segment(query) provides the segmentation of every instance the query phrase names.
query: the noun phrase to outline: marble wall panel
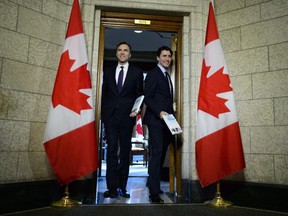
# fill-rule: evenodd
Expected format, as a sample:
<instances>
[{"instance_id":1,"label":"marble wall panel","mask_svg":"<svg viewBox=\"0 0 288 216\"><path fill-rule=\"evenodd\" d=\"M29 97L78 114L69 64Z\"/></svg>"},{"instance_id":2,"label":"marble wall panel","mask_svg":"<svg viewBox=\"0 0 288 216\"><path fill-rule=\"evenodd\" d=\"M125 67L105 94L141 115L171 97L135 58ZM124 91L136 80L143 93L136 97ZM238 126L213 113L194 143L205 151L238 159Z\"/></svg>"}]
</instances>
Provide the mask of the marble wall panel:
<instances>
[{"instance_id":1,"label":"marble wall panel","mask_svg":"<svg viewBox=\"0 0 288 216\"><path fill-rule=\"evenodd\" d=\"M191 47L194 52L203 52L204 43L205 35L204 35L202 30L192 30L191 33L191 39L189 41L191 45Z\"/></svg>"},{"instance_id":2,"label":"marble wall panel","mask_svg":"<svg viewBox=\"0 0 288 216\"><path fill-rule=\"evenodd\" d=\"M93 27L93 23L91 23L85 22L87 23L83 23L83 29L85 33L84 35L85 39L86 47L88 47L87 49L88 51L88 48L92 49L93 33L94 28ZM88 53L90 53L89 51Z\"/></svg>"},{"instance_id":3,"label":"marble wall panel","mask_svg":"<svg viewBox=\"0 0 288 216\"><path fill-rule=\"evenodd\" d=\"M184 65L183 63L182 66L182 80L185 80L190 78L192 71L192 70L189 63L190 63L190 56L186 55L187 56L182 56L182 58L183 62L187 63Z\"/></svg>"},{"instance_id":4,"label":"marble wall panel","mask_svg":"<svg viewBox=\"0 0 288 216\"><path fill-rule=\"evenodd\" d=\"M7 30L3 28L0 28L0 33L1 37L0 44L0 57L2 57L16 60L24 62L26 62L28 57L28 53L29 39L26 35L22 35L13 31Z\"/></svg>"},{"instance_id":5,"label":"marble wall panel","mask_svg":"<svg viewBox=\"0 0 288 216\"><path fill-rule=\"evenodd\" d=\"M269 59L270 69L272 70L287 69L288 67L288 43L286 42L287 43L282 43L269 46Z\"/></svg>"},{"instance_id":6,"label":"marble wall panel","mask_svg":"<svg viewBox=\"0 0 288 216\"><path fill-rule=\"evenodd\" d=\"M32 181L43 180L54 179L55 177L47 159L45 152L20 152L19 155L18 170L17 175L17 179L21 181Z\"/></svg>"},{"instance_id":7,"label":"marble wall panel","mask_svg":"<svg viewBox=\"0 0 288 216\"><path fill-rule=\"evenodd\" d=\"M85 4L83 6L83 4L79 7L81 7L81 11L82 19L83 22L88 22L93 23L94 19L95 11L95 7L92 5L93 6Z\"/></svg>"},{"instance_id":8,"label":"marble wall panel","mask_svg":"<svg viewBox=\"0 0 288 216\"><path fill-rule=\"evenodd\" d=\"M191 112L184 112L182 116L182 127L186 127L190 126L191 122L191 117L192 111L190 102L187 102L182 104L182 109L187 110L191 109L190 110Z\"/></svg>"},{"instance_id":9,"label":"marble wall panel","mask_svg":"<svg viewBox=\"0 0 288 216\"><path fill-rule=\"evenodd\" d=\"M225 53L225 57L228 69L230 75L235 76L250 74L252 74L258 72L268 71L269 67L268 60L268 48L266 47L262 47L258 48L239 51L237 52Z\"/></svg>"},{"instance_id":10,"label":"marble wall panel","mask_svg":"<svg viewBox=\"0 0 288 216\"><path fill-rule=\"evenodd\" d=\"M242 76L238 76L230 77L233 89L235 100L248 100L252 99L252 80L251 75L244 75Z\"/></svg>"},{"instance_id":11,"label":"marble wall panel","mask_svg":"<svg viewBox=\"0 0 288 216\"><path fill-rule=\"evenodd\" d=\"M30 64L52 69L57 71L61 55L63 51L63 46L61 46L41 40L35 39L36 38L31 38L29 46L29 50L28 63ZM63 39L63 45L64 43L64 37Z\"/></svg>"},{"instance_id":12,"label":"marble wall panel","mask_svg":"<svg viewBox=\"0 0 288 216\"><path fill-rule=\"evenodd\" d=\"M265 126L274 125L274 117L273 100L269 99L264 99L262 100L258 100L240 101L236 102L236 104L240 126L261 126L259 125Z\"/></svg>"},{"instance_id":13,"label":"marble wall panel","mask_svg":"<svg viewBox=\"0 0 288 216\"><path fill-rule=\"evenodd\" d=\"M29 139L30 128L30 124L29 122L15 121L4 120L0 120L0 132L1 136L0 143L0 151L8 151L6 152L13 151L28 151Z\"/></svg>"},{"instance_id":14,"label":"marble wall panel","mask_svg":"<svg viewBox=\"0 0 288 216\"><path fill-rule=\"evenodd\" d=\"M13 61L9 60L4 60L3 64L2 79L2 86L6 88L11 89L28 92L39 93L50 95L52 94L54 83L55 81L56 71L37 66L32 65Z\"/></svg>"},{"instance_id":15,"label":"marble wall panel","mask_svg":"<svg viewBox=\"0 0 288 216\"><path fill-rule=\"evenodd\" d=\"M243 150L245 154L251 153L251 136L250 127L240 127L241 138L242 142Z\"/></svg>"},{"instance_id":16,"label":"marble wall panel","mask_svg":"<svg viewBox=\"0 0 288 216\"><path fill-rule=\"evenodd\" d=\"M281 184L287 184L288 180L288 168L287 170L288 164L288 155L276 155L274 156L275 166L275 179L276 183Z\"/></svg>"},{"instance_id":17,"label":"marble wall panel","mask_svg":"<svg viewBox=\"0 0 288 216\"><path fill-rule=\"evenodd\" d=\"M17 22L18 8L17 4L15 4L9 1L5 0L1 0L0 3L0 21L1 19L0 25L1 27L6 28L12 30L16 30Z\"/></svg>"},{"instance_id":18,"label":"marble wall panel","mask_svg":"<svg viewBox=\"0 0 288 216\"><path fill-rule=\"evenodd\" d=\"M197 86L200 81L200 78L202 70L203 54L203 52L198 52L196 53L192 53L190 59L191 57L191 63L190 61L191 68L189 74L190 72L190 76L195 76L197 77L196 82ZM197 90L197 96L198 94L198 88L196 88Z\"/></svg>"},{"instance_id":19,"label":"marble wall panel","mask_svg":"<svg viewBox=\"0 0 288 216\"><path fill-rule=\"evenodd\" d=\"M226 12L232 11L246 7L245 6L245 0L216 0L218 1L214 1L215 13L219 14L224 13L228 13Z\"/></svg>"},{"instance_id":20,"label":"marble wall panel","mask_svg":"<svg viewBox=\"0 0 288 216\"><path fill-rule=\"evenodd\" d=\"M48 160L45 152L29 152L28 155L28 157L30 168L33 174L34 179L36 180L40 180L55 179L55 177Z\"/></svg>"},{"instance_id":21,"label":"marble wall panel","mask_svg":"<svg viewBox=\"0 0 288 216\"><path fill-rule=\"evenodd\" d=\"M67 4L64 4L58 1L44 0L43 0L42 13L47 15L49 16L65 22L68 23L71 11L72 6L67 6ZM81 9L82 9L81 5L80 8Z\"/></svg>"},{"instance_id":22,"label":"marble wall panel","mask_svg":"<svg viewBox=\"0 0 288 216\"><path fill-rule=\"evenodd\" d=\"M183 153L182 156L182 175L183 179L192 179L192 175L194 175L191 173L195 173L195 169L196 170L194 167L194 172L193 169L194 166L195 168L195 164L192 157L191 153ZM195 177L194 178L195 180Z\"/></svg>"},{"instance_id":23,"label":"marble wall panel","mask_svg":"<svg viewBox=\"0 0 288 216\"><path fill-rule=\"evenodd\" d=\"M217 22L218 30L220 31L228 29L231 29L236 27L243 26L253 23L259 22L260 20L260 7L261 6L257 5L256 6L246 7L245 8L218 15L217 13Z\"/></svg>"},{"instance_id":24,"label":"marble wall panel","mask_svg":"<svg viewBox=\"0 0 288 216\"><path fill-rule=\"evenodd\" d=\"M287 26L288 19L288 15L283 17L269 20L249 25L243 26L241 28L241 34L242 48L245 49L256 47L264 46L272 44L280 43L285 42L287 41L288 29L288 24Z\"/></svg>"},{"instance_id":25,"label":"marble wall panel","mask_svg":"<svg viewBox=\"0 0 288 216\"><path fill-rule=\"evenodd\" d=\"M288 127L286 126L276 126L272 127L255 127L251 128L251 153L266 154L288 154Z\"/></svg>"},{"instance_id":26,"label":"marble wall panel","mask_svg":"<svg viewBox=\"0 0 288 216\"><path fill-rule=\"evenodd\" d=\"M9 119L18 120L31 121L46 122L49 107L51 98L50 96L46 96L35 94L23 92L13 91L11 91L11 97L9 101L8 113L8 117Z\"/></svg>"},{"instance_id":27,"label":"marble wall panel","mask_svg":"<svg viewBox=\"0 0 288 216\"><path fill-rule=\"evenodd\" d=\"M274 18L288 15L288 1L284 0L274 0L266 3L261 4L261 19L263 20L272 19Z\"/></svg>"},{"instance_id":28,"label":"marble wall panel","mask_svg":"<svg viewBox=\"0 0 288 216\"><path fill-rule=\"evenodd\" d=\"M29 8L33 10L38 11L40 12L42 7L42 1L36 0L8 0L15 3L19 5L21 5L25 7Z\"/></svg>"},{"instance_id":29,"label":"marble wall panel","mask_svg":"<svg viewBox=\"0 0 288 216\"><path fill-rule=\"evenodd\" d=\"M224 53L230 52L237 51L241 50L241 43L240 32L240 28L232 28L234 29L230 29L219 32L219 37L221 41L221 43L223 50Z\"/></svg>"},{"instance_id":30,"label":"marble wall panel","mask_svg":"<svg viewBox=\"0 0 288 216\"><path fill-rule=\"evenodd\" d=\"M189 32L191 28L192 29L196 29L200 30L199 29L203 30L204 28L203 29L204 24L203 17L204 17L202 13L196 12L192 12L188 18L188 16L184 17L184 23L186 22L185 19L190 19L190 24L191 25L187 26L187 31L185 28L185 32Z\"/></svg>"},{"instance_id":31,"label":"marble wall panel","mask_svg":"<svg viewBox=\"0 0 288 216\"><path fill-rule=\"evenodd\" d=\"M44 151L43 141L45 128L46 128L46 123L42 123L32 122L31 125L30 135L29 144L29 151Z\"/></svg>"},{"instance_id":32,"label":"marble wall panel","mask_svg":"<svg viewBox=\"0 0 288 216\"><path fill-rule=\"evenodd\" d=\"M246 167L246 169L244 169L245 179L246 182L265 183L267 184L276 182L275 181L274 170L274 159L273 155L255 154L248 154L250 155L245 155Z\"/></svg>"},{"instance_id":33,"label":"marble wall panel","mask_svg":"<svg viewBox=\"0 0 288 216\"><path fill-rule=\"evenodd\" d=\"M34 11L26 8L20 7L19 10L18 32L27 35L50 42L60 45L63 45L63 43L66 33L66 27L67 23L55 19L51 17Z\"/></svg>"},{"instance_id":34,"label":"marble wall panel","mask_svg":"<svg viewBox=\"0 0 288 216\"><path fill-rule=\"evenodd\" d=\"M189 51L190 49L188 48L194 45L191 45L191 35L188 35L191 33L183 33L182 38L182 55L186 56L189 55Z\"/></svg>"},{"instance_id":35,"label":"marble wall panel","mask_svg":"<svg viewBox=\"0 0 288 216\"><path fill-rule=\"evenodd\" d=\"M18 166L17 177L17 181L21 181L19 182L26 181L33 181L35 180L33 174L28 156L28 151L24 152L19 152Z\"/></svg>"},{"instance_id":36,"label":"marble wall panel","mask_svg":"<svg viewBox=\"0 0 288 216\"><path fill-rule=\"evenodd\" d=\"M91 4L95 4L97 6L95 7L100 6L122 8L127 8L127 5L129 5L129 8L133 10L135 8L140 9L144 9L149 10L158 11L157 14L158 14L164 11L170 11L175 12L179 11L189 13L192 11L196 11L200 9L197 6L201 5L198 0L181 0L177 1L169 0L164 2L160 2L156 0L148 0L144 1L140 0L134 1L136 0L129 0L124 1L112 0L106 1L108 0L91 0Z\"/></svg>"},{"instance_id":37,"label":"marble wall panel","mask_svg":"<svg viewBox=\"0 0 288 216\"><path fill-rule=\"evenodd\" d=\"M3 88L0 88L0 118L6 119L8 115L9 100L10 96L10 91Z\"/></svg>"},{"instance_id":38,"label":"marble wall panel","mask_svg":"<svg viewBox=\"0 0 288 216\"><path fill-rule=\"evenodd\" d=\"M275 125L288 125L288 111L287 113L288 107L288 97L284 97L286 98L276 98L274 99L275 115Z\"/></svg>"},{"instance_id":39,"label":"marble wall panel","mask_svg":"<svg viewBox=\"0 0 288 216\"><path fill-rule=\"evenodd\" d=\"M187 78L188 79L182 79L182 92L180 93L181 95L182 103L186 103L190 101L191 101L191 92L192 94L191 87L191 80Z\"/></svg>"},{"instance_id":40,"label":"marble wall panel","mask_svg":"<svg viewBox=\"0 0 288 216\"><path fill-rule=\"evenodd\" d=\"M264 73L254 74L252 75L253 89L253 98L257 99L258 98L268 98L279 97L288 96L288 87L287 89L288 83L288 70L285 70L281 71L277 71Z\"/></svg>"},{"instance_id":41,"label":"marble wall panel","mask_svg":"<svg viewBox=\"0 0 288 216\"><path fill-rule=\"evenodd\" d=\"M249 6L262 3L272 1L270 0L249 0L247 1L246 2L246 6Z\"/></svg>"},{"instance_id":42,"label":"marble wall panel","mask_svg":"<svg viewBox=\"0 0 288 216\"><path fill-rule=\"evenodd\" d=\"M15 182L15 181L17 174L18 156L18 152L0 152L0 159L1 157L0 164L0 183L4 183Z\"/></svg>"}]
</instances>

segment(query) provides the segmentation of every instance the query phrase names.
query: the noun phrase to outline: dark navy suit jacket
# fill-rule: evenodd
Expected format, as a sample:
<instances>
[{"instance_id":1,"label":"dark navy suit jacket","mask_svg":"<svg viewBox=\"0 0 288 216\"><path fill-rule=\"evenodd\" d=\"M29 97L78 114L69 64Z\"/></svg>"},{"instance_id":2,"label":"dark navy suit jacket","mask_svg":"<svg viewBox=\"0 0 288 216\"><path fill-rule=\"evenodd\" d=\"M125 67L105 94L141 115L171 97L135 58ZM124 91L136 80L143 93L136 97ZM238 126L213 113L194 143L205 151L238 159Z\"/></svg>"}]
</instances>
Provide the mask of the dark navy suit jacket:
<instances>
[{"instance_id":1,"label":"dark navy suit jacket","mask_svg":"<svg viewBox=\"0 0 288 216\"><path fill-rule=\"evenodd\" d=\"M153 125L164 126L164 121L160 119L160 115L159 117L161 111L165 111L170 114L174 114L173 107L173 95L171 95L169 85L166 78L161 70L157 65L153 70L149 71L146 77L145 82L144 97L145 95L144 101L147 106L147 107L143 120L143 124L149 125Z\"/></svg>"},{"instance_id":2,"label":"dark navy suit jacket","mask_svg":"<svg viewBox=\"0 0 288 216\"><path fill-rule=\"evenodd\" d=\"M137 97L141 96L143 93L143 73L141 69L130 64L129 65L127 73L122 89L121 93L119 95L115 77L116 70L117 64L109 69L104 71L103 77L102 92L102 119L104 123L108 121L110 116L111 116L116 108L118 108L120 115L124 118L124 122L129 124L131 122L136 123L134 118L129 117L132 108L135 101Z\"/></svg>"}]
</instances>

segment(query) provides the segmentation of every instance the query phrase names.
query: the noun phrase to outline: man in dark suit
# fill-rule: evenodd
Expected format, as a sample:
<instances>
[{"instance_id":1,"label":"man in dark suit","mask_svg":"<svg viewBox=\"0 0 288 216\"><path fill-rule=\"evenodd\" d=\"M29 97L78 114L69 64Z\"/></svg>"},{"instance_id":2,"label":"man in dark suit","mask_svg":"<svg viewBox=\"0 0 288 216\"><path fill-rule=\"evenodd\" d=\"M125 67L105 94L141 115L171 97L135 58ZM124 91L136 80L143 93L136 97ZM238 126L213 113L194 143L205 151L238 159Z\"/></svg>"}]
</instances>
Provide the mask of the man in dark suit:
<instances>
[{"instance_id":1,"label":"man in dark suit","mask_svg":"<svg viewBox=\"0 0 288 216\"><path fill-rule=\"evenodd\" d=\"M106 182L108 190L104 193L104 197L117 198L118 196L129 198L130 196L126 189L129 171L130 162L131 140L133 127L135 124L137 113L130 113L136 98L143 94L143 74L142 70L128 63L128 61L131 56L131 46L125 42L118 43L116 50L116 55L118 60L118 64L103 72L102 96L102 110L101 114L107 139L107 161Z\"/></svg>"},{"instance_id":2,"label":"man in dark suit","mask_svg":"<svg viewBox=\"0 0 288 216\"><path fill-rule=\"evenodd\" d=\"M172 136L162 117L168 114L174 114L173 107L173 89L171 80L168 72L172 59L172 52L170 48L166 46L161 46L157 52L157 58L158 64L153 70L148 73L145 79L144 100L147 107L145 113L142 123L148 125L150 152L150 158L148 166L148 172L149 176L147 181L147 185L150 193L149 198L152 203L163 203L163 201L159 195L161 192L160 186L161 176L161 169L163 165L167 149L172 140Z\"/></svg>"}]
</instances>

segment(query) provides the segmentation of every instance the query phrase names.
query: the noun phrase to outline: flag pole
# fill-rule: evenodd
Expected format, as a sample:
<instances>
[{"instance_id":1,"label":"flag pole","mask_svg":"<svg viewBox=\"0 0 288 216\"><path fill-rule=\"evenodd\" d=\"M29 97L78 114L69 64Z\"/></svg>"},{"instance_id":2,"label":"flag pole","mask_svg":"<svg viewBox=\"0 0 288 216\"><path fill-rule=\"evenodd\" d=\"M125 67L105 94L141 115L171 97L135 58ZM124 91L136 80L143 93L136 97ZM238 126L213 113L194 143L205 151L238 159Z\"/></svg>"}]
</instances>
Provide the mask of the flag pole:
<instances>
[{"instance_id":1,"label":"flag pole","mask_svg":"<svg viewBox=\"0 0 288 216\"><path fill-rule=\"evenodd\" d=\"M175 137L174 156L174 198L176 202L176 198L178 194L177 193L177 147L178 149L177 142L177 134L175 134L174 137Z\"/></svg>"},{"instance_id":2,"label":"flag pole","mask_svg":"<svg viewBox=\"0 0 288 216\"><path fill-rule=\"evenodd\" d=\"M207 204L212 206L215 207L227 207L233 205L233 203L229 201L225 200L221 197L220 187L220 183L218 180L216 187L217 187L214 199L211 201L207 202Z\"/></svg>"},{"instance_id":3,"label":"flag pole","mask_svg":"<svg viewBox=\"0 0 288 216\"><path fill-rule=\"evenodd\" d=\"M64 196L59 200L51 203L51 206L54 207L64 207L62 208L71 207L75 207L81 205L82 203L71 199L69 195L68 185L66 185L65 188L64 192Z\"/></svg>"}]
</instances>

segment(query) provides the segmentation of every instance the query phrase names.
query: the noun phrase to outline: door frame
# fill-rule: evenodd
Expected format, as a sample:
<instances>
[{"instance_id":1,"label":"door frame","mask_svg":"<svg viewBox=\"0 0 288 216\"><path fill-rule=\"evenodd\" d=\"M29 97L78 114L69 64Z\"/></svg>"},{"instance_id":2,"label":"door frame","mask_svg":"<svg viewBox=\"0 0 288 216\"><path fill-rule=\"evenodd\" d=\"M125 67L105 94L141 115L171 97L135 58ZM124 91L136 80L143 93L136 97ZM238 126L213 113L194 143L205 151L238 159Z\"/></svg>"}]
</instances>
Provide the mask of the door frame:
<instances>
[{"instance_id":1,"label":"door frame","mask_svg":"<svg viewBox=\"0 0 288 216\"><path fill-rule=\"evenodd\" d=\"M105 11L101 11L100 33L99 40L97 82L96 86L98 86L96 97L96 128L100 128L101 108L101 101L102 89L101 87L103 71L104 53L105 27L130 28L141 30L150 30L166 32L177 32L177 38L175 38L176 53L175 58L176 65L175 70L175 79L174 81L175 97L174 103L176 111L176 117L178 122L182 123L182 113L181 108L182 100L181 96L182 88L181 82L182 78L182 60L181 56L182 52L182 36L183 16L164 16L145 14L125 13ZM176 192L181 195L181 167L182 169L181 149L182 143L178 143L181 139L177 138L177 149L175 153L175 146L170 144L170 152L169 175L169 188L170 192ZM97 135L100 144L99 146L101 152L102 150L102 144L99 137L99 129ZM175 181L175 175L176 177L176 188L174 187ZM176 155L176 160L174 160L174 155ZM102 163L99 160L99 165ZM171 49L173 46L171 43Z\"/></svg>"}]
</instances>

